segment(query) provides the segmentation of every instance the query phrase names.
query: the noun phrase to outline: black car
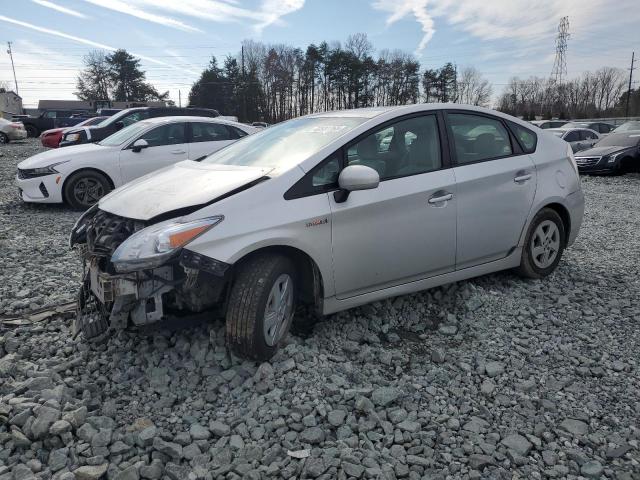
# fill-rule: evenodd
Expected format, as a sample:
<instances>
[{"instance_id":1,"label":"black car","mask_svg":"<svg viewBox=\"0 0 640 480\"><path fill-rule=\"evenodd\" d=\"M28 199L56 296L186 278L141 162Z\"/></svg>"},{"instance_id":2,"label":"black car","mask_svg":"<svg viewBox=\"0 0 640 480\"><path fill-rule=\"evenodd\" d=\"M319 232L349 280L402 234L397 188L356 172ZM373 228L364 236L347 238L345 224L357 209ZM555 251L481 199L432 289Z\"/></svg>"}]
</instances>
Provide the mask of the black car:
<instances>
[{"instance_id":1,"label":"black car","mask_svg":"<svg viewBox=\"0 0 640 480\"><path fill-rule=\"evenodd\" d=\"M192 116L215 117L220 115L215 109L195 108L163 107L137 107L120 111L97 125L89 127L85 127L74 129L70 129L64 133L63 137L60 143L60 147L89 143L94 143L102 140L123 128L139 121L144 120L149 118L171 116Z\"/></svg>"},{"instance_id":2,"label":"black car","mask_svg":"<svg viewBox=\"0 0 640 480\"><path fill-rule=\"evenodd\" d=\"M38 137L43 131L55 128L60 128L73 126L82 121L95 115L96 113L84 110L48 109L41 112L39 116L27 116L19 119L24 125L29 137Z\"/></svg>"},{"instance_id":3,"label":"black car","mask_svg":"<svg viewBox=\"0 0 640 480\"><path fill-rule=\"evenodd\" d=\"M575 157L578 168L581 173L606 173L621 174L633 171L640 171L640 130L620 133L612 133L602 139L591 148L580 152Z\"/></svg>"}]
</instances>

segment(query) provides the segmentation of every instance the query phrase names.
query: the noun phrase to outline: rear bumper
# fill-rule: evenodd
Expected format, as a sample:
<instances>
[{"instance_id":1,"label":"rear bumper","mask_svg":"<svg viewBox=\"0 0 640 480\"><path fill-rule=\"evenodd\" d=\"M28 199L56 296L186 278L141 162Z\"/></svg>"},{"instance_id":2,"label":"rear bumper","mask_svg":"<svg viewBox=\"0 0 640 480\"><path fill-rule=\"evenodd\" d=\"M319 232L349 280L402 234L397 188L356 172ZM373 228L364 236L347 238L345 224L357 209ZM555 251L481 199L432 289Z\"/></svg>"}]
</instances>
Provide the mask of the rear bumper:
<instances>
[{"instance_id":1,"label":"rear bumper","mask_svg":"<svg viewBox=\"0 0 640 480\"><path fill-rule=\"evenodd\" d=\"M10 140L22 140L27 138L27 131L23 129L10 129L7 133L8 136Z\"/></svg>"},{"instance_id":2,"label":"rear bumper","mask_svg":"<svg viewBox=\"0 0 640 480\"><path fill-rule=\"evenodd\" d=\"M571 246L575 242L583 221L584 211L584 192L580 189L566 197L566 206L570 216L571 222L570 234L567 240L567 246Z\"/></svg>"}]
</instances>

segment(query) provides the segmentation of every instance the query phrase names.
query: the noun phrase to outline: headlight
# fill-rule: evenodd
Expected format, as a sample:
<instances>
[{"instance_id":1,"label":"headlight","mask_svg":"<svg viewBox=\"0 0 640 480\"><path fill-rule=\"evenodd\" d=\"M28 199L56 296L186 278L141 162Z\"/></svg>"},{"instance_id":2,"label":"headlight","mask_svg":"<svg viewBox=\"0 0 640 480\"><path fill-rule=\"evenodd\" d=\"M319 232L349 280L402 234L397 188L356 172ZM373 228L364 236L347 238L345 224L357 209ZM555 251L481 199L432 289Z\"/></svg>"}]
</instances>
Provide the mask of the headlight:
<instances>
[{"instance_id":1,"label":"headlight","mask_svg":"<svg viewBox=\"0 0 640 480\"><path fill-rule=\"evenodd\" d=\"M616 160L622 155L627 153L627 151L620 151L622 152L618 152L609 156L608 157L607 163L615 163Z\"/></svg>"},{"instance_id":2,"label":"headlight","mask_svg":"<svg viewBox=\"0 0 640 480\"><path fill-rule=\"evenodd\" d=\"M224 216L217 216L183 223L175 220L165 221L138 231L122 243L113 254L111 259L116 270L121 273L158 267L164 263L179 252L181 248L194 239L219 223L223 220Z\"/></svg>"},{"instance_id":3,"label":"headlight","mask_svg":"<svg viewBox=\"0 0 640 480\"><path fill-rule=\"evenodd\" d=\"M62 162L58 162L44 167L40 167L31 169L22 169L22 174L24 178L31 178L44 176L54 174L60 173L55 167L62 164L67 163L67 160Z\"/></svg>"},{"instance_id":4,"label":"headlight","mask_svg":"<svg viewBox=\"0 0 640 480\"><path fill-rule=\"evenodd\" d=\"M68 141L74 142L80 140L80 134L78 133L72 133L65 136L65 140Z\"/></svg>"}]
</instances>

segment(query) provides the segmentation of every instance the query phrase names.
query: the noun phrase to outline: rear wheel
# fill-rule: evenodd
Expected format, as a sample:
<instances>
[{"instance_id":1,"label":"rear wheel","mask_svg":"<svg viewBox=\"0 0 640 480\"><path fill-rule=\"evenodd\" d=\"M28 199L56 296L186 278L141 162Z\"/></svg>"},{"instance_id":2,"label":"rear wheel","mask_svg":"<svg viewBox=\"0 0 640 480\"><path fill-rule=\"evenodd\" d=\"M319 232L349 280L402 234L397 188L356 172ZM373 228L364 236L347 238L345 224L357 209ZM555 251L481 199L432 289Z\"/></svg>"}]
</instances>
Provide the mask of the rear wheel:
<instances>
[{"instance_id":1,"label":"rear wheel","mask_svg":"<svg viewBox=\"0 0 640 480\"><path fill-rule=\"evenodd\" d=\"M111 190L110 183L104 175L98 172L87 170L74 173L65 183L63 194L65 201L73 208L77 210L86 210L92 206Z\"/></svg>"},{"instance_id":2,"label":"rear wheel","mask_svg":"<svg viewBox=\"0 0 640 480\"><path fill-rule=\"evenodd\" d=\"M516 270L519 275L529 278L542 278L552 273L560 261L566 243L564 223L558 213L549 208L543 208L534 218L529 228L522 253L521 264Z\"/></svg>"},{"instance_id":3,"label":"rear wheel","mask_svg":"<svg viewBox=\"0 0 640 480\"><path fill-rule=\"evenodd\" d=\"M30 124L28 124L24 126L27 132L29 138L30 137L38 137L40 133L40 131L34 126Z\"/></svg>"},{"instance_id":4,"label":"rear wheel","mask_svg":"<svg viewBox=\"0 0 640 480\"><path fill-rule=\"evenodd\" d=\"M276 254L265 254L254 257L239 266L230 294L226 317L226 335L228 344L239 356L259 360L268 360L276 353L279 345L289 330L295 309L297 293L297 276L295 268L291 260L284 256Z\"/></svg>"},{"instance_id":5,"label":"rear wheel","mask_svg":"<svg viewBox=\"0 0 640 480\"><path fill-rule=\"evenodd\" d=\"M0 132L0 144L8 144L10 141L9 137L4 133L2 132Z\"/></svg>"}]
</instances>

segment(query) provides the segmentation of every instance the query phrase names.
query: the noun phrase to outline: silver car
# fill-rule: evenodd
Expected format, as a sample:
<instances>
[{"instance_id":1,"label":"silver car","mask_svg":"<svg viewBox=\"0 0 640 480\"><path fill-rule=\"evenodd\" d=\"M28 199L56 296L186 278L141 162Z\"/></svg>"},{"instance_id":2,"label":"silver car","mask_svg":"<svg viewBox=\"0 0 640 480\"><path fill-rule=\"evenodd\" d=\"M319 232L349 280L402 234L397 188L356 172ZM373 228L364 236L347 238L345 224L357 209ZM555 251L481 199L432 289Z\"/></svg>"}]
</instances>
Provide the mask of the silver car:
<instances>
[{"instance_id":1,"label":"silver car","mask_svg":"<svg viewBox=\"0 0 640 480\"><path fill-rule=\"evenodd\" d=\"M9 121L0 117L0 144L6 144L13 140L21 140L27 138L27 133L24 126L21 122L13 121Z\"/></svg>"},{"instance_id":2,"label":"silver car","mask_svg":"<svg viewBox=\"0 0 640 480\"><path fill-rule=\"evenodd\" d=\"M111 329L151 323L164 317L221 310L226 318L227 343L240 355L261 360L273 356L289 329L298 307L308 307L324 315L371 302L510 268L529 278L542 278L555 271L565 248L573 244L582 223L584 201L573 153L565 142L513 117L482 108L442 104L425 104L399 107L363 109L316 114L287 121L246 137L200 161L183 161L118 188L85 213L72 230L70 243L81 251L86 271L75 325L88 339L103 338Z\"/></svg>"},{"instance_id":3,"label":"silver car","mask_svg":"<svg viewBox=\"0 0 640 480\"><path fill-rule=\"evenodd\" d=\"M560 128L547 129L546 131L562 139L570 145L572 150L574 153L591 148L599 141L601 137L600 134L592 130L585 128L567 128L564 127Z\"/></svg>"}]
</instances>

